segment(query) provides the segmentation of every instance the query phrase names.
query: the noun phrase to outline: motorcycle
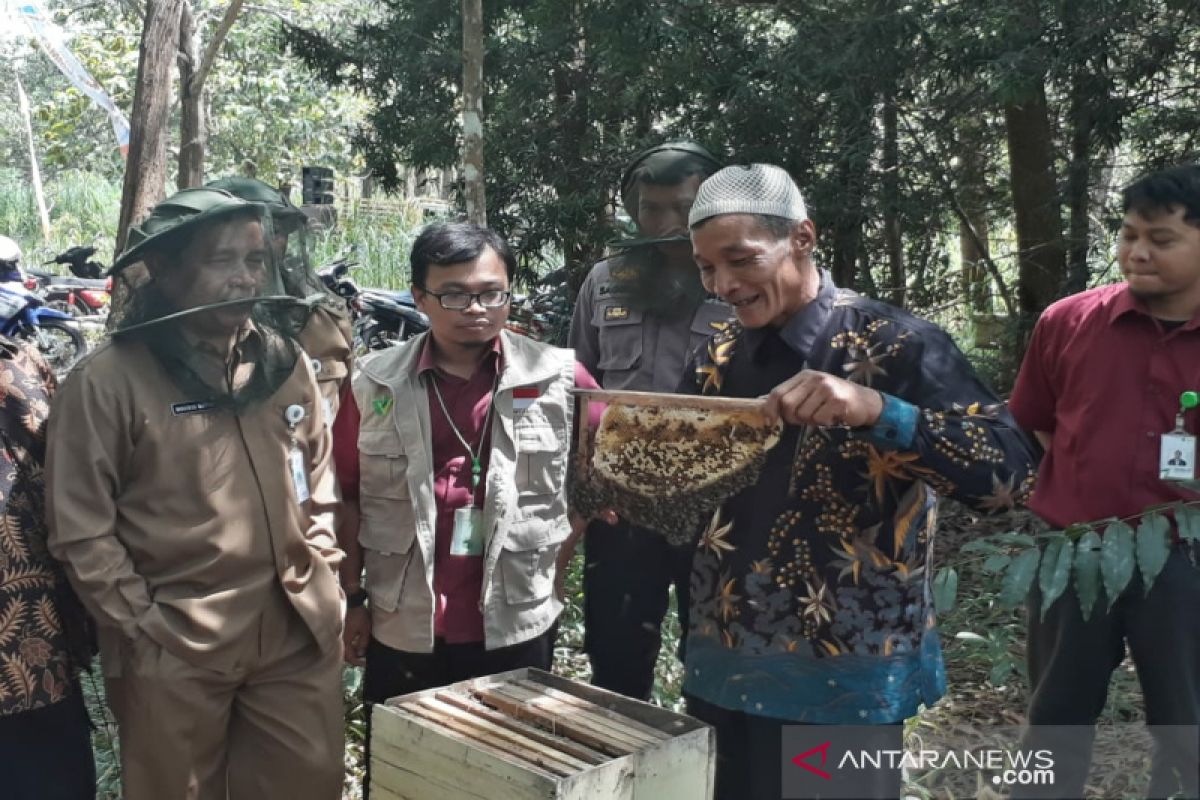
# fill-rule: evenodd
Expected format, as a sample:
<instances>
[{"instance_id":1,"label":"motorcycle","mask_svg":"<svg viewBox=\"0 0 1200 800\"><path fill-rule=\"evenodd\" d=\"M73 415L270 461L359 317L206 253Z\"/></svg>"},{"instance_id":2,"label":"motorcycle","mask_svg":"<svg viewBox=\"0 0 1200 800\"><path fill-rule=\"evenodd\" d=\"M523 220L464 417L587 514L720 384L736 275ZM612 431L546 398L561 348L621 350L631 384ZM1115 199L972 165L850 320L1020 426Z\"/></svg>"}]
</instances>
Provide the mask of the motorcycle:
<instances>
[{"instance_id":1,"label":"motorcycle","mask_svg":"<svg viewBox=\"0 0 1200 800\"><path fill-rule=\"evenodd\" d=\"M70 314L48 307L38 295L15 283L0 284L0 334L13 339L20 338L33 342L56 375L62 375L85 354L87 346L79 325Z\"/></svg>"},{"instance_id":2,"label":"motorcycle","mask_svg":"<svg viewBox=\"0 0 1200 800\"><path fill-rule=\"evenodd\" d=\"M79 317L101 316L107 314L111 298L111 278L103 279L104 265L90 260L97 250L93 247L72 247L44 264L61 264L67 266L73 277L30 270L25 283L26 288L39 294L44 298L48 307Z\"/></svg>"},{"instance_id":3,"label":"motorcycle","mask_svg":"<svg viewBox=\"0 0 1200 800\"><path fill-rule=\"evenodd\" d=\"M343 256L317 270L318 277L329 290L346 301L351 311L355 341L360 352L384 349L428 330L429 318L417 308L411 291L360 288L349 274L355 264Z\"/></svg>"},{"instance_id":4,"label":"motorcycle","mask_svg":"<svg viewBox=\"0 0 1200 800\"><path fill-rule=\"evenodd\" d=\"M566 270L557 270L541 278L528 295L514 295L507 328L536 340L559 346L565 345L570 326L572 307L568 295Z\"/></svg>"}]
</instances>

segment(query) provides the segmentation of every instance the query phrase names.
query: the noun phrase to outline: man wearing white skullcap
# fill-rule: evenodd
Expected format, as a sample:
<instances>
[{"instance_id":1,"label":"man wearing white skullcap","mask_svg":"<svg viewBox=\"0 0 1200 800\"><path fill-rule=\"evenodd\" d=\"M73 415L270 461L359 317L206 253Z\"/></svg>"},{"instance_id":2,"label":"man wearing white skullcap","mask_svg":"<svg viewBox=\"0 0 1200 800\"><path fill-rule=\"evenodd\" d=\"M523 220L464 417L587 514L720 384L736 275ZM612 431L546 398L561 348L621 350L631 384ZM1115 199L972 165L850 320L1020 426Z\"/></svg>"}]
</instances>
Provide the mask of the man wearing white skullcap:
<instances>
[{"instance_id":1,"label":"man wearing white skullcap","mask_svg":"<svg viewBox=\"0 0 1200 800\"><path fill-rule=\"evenodd\" d=\"M941 696L946 685L928 585L936 500L946 494L983 511L1009 508L1026 497L1035 475L1032 449L994 393L983 384L943 330L890 305L838 288L814 260L816 231L798 187L780 167L757 164L724 168L702 184L688 218L694 255L705 288L734 307L737 320L715 335L684 381L683 391L727 397L766 397L766 413L784 424L781 442L771 450L757 482L724 503L700 537L693 566L685 687L690 713L716 726L718 744L717 797L744 800L785 796L897 797L899 770L837 770L832 755L821 771L832 774L830 783L807 766L825 761L808 748L830 739L833 751L866 746L861 738L843 742L832 728L809 734L793 725L874 725L880 749L898 749L901 722Z\"/></svg>"}]
</instances>

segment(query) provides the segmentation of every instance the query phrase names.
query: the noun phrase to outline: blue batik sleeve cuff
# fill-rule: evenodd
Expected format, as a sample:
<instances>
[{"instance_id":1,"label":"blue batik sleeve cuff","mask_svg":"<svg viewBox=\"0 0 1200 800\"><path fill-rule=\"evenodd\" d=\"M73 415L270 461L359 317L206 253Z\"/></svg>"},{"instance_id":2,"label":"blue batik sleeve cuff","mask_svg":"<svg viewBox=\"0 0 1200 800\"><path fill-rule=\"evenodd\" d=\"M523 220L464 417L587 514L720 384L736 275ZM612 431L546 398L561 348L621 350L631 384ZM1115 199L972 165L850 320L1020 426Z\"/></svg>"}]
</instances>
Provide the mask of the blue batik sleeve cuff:
<instances>
[{"instance_id":1,"label":"blue batik sleeve cuff","mask_svg":"<svg viewBox=\"0 0 1200 800\"><path fill-rule=\"evenodd\" d=\"M879 418L873 426L861 430L859 434L878 446L889 449L910 449L915 437L919 411L917 407L898 398L885 393L880 393L883 400L883 408Z\"/></svg>"}]
</instances>

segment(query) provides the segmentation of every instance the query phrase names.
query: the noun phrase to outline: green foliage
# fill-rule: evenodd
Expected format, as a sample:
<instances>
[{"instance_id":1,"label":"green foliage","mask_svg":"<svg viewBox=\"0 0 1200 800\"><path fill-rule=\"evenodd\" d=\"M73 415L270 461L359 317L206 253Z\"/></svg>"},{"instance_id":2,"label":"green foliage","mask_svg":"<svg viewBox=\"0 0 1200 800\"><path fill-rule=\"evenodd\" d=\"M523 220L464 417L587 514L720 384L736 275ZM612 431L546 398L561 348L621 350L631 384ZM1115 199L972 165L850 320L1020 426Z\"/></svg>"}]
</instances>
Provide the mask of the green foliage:
<instances>
[{"instance_id":1,"label":"green foliage","mask_svg":"<svg viewBox=\"0 0 1200 800\"><path fill-rule=\"evenodd\" d=\"M957 595L959 579L957 571L953 568L946 568L938 571L932 582L932 589L936 612L940 614L948 611L954 607Z\"/></svg>"},{"instance_id":2,"label":"green foliage","mask_svg":"<svg viewBox=\"0 0 1200 800\"><path fill-rule=\"evenodd\" d=\"M359 265L351 276L360 286L393 289L408 288L410 275L408 264L411 245L423 223L417 210L402 216L383 216L361 212L351 208L340 216L338 222L332 229L314 234L311 241L314 266L319 266L345 254Z\"/></svg>"},{"instance_id":3,"label":"green foliage","mask_svg":"<svg viewBox=\"0 0 1200 800\"><path fill-rule=\"evenodd\" d=\"M361 163L351 149L351 134L364 113L364 102L351 94L314 83L296 61L271 46L282 19L303 18L310 27L334 26L360 6L345 0L300 3L296 0L269 0L247 5L223 45L205 86L205 104L208 110L207 175L217 177L253 169L261 179L274 184L298 184L301 165L330 165L342 176L358 173ZM85 170L119 182L124 168L107 115L71 84L32 42L15 37L15 52L0 62L0 85L9 93L14 74L21 74L30 98L37 154L45 175L53 177L60 171ZM121 109L131 112L137 70L142 21L121 4L76 4L61 2L54 18L69 35L68 46ZM28 144L14 103L0 103L0 150L9 165L28 163ZM201 47L207 43L227 5L226 0L191 0L199 22ZM173 102L169 150L173 156L178 152L179 104ZM168 171L170 186L174 186L173 169ZM177 73L164 78L177 84Z\"/></svg>"},{"instance_id":4,"label":"green foliage","mask_svg":"<svg viewBox=\"0 0 1200 800\"><path fill-rule=\"evenodd\" d=\"M1136 532L1136 560L1142 575L1144 590L1147 595L1169 557L1171 544L1169 521L1158 513L1151 513L1143 518Z\"/></svg>"},{"instance_id":5,"label":"green foliage","mask_svg":"<svg viewBox=\"0 0 1200 800\"><path fill-rule=\"evenodd\" d=\"M0 234L14 239L23 249L25 265L41 267L41 263L69 247L77 245L93 245L97 247L97 257L106 262L113 250L120 189L118 184L91 173L66 171L47 181L44 187L51 225L50 241L43 239L32 187L13 169L0 169Z\"/></svg>"},{"instance_id":6,"label":"green foliage","mask_svg":"<svg viewBox=\"0 0 1200 800\"><path fill-rule=\"evenodd\" d=\"M1004 575L999 601L1003 605L1007 607L1014 607L1023 602L1033 584L1037 574L1040 555L1039 549L1035 546L1021 551L1013 560Z\"/></svg>"},{"instance_id":7,"label":"green foliage","mask_svg":"<svg viewBox=\"0 0 1200 800\"><path fill-rule=\"evenodd\" d=\"M1134 567L1133 529L1125 522L1114 522L1104 530L1101 552L1101 573L1110 610L1133 575Z\"/></svg>"},{"instance_id":8,"label":"green foliage","mask_svg":"<svg viewBox=\"0 0 1200 800\"><path fill-rule=\"evenodd\" d=\"M1084 620L1089 620L1099 597L1100 589L1100 556L1102 541L1097 531L1089 529L1076 543L1076 553L1074 565L1074 581Z\"/></svg>"},{"instance_id":9,"label":"green foliage","mask_svg":"<svg viewBox=\"0 0 1200 800\"><path fill-rule=\"evenodd\" d=\"M1070 577L1075 552L1074 543L1064 535L1057 535L1049 540L1042 555L1038 579L1038 583L1042 596L1041 614L1043 618L1050 607L1066 590Z\"/></svg>"},{"instance_id":10,"label":"green foliage","mask_svg":"<svg viewBox=\"0 0 1200 800\"><path fill-rule=\"evenodd\" d=\"M1178 532L1181 539L1191 541L1200 540L1200 509L1189 505L1182 505L1175 510L1175 519Z\"/></svg>"},{"instance_id":11,"label":"green foliage","mask_svg":"<svg viewBox=\"0 0 1200 800\"><path fill-rule=\"evenodd\" d=\"M984 574L1000 576L1001 583L998 601L1001 606L1013 608L1024 602L1036 582L1041 595L1040 613L1042 617L1073 585L1085 620L1094 612L1102 584L1110 609L1127 589L1137 569L1140 573L1143 591L1148 595L1169 557L1172 546L1170 522L1164 514L1167 510L1173 515L1181 540L1200 539L1200 511L1195 503L1177 503L1149 509L1142 514L1136 531L1125 520L1110 520L1072 525L1065 530L1042 534L1036 538L1014 532L993 535L972 541L961 549L966 554L980 553L984 556L979 568ZM954 593L946 588L951 585L957 588L958 574L951 568L942 568L932 580L938 613L954 608ZM1193 482L1181 482L1190 489Z\"/></svg>"}]
</instances>

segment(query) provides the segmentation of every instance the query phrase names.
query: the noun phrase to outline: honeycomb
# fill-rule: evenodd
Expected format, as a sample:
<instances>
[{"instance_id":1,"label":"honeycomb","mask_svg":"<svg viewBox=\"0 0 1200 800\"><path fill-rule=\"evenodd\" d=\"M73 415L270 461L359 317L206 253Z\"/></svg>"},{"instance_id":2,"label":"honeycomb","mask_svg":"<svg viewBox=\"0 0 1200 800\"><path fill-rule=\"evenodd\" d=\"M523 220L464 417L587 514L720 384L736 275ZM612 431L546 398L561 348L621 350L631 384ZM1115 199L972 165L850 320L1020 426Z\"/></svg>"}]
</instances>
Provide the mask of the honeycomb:
<instances>
[{"instance_id":1,"label":"honeycomb","mask_svg":"<svg viewBox=\"0 0 1200 800\"><path fill-rule=\"evenodd\" d=\"M781 426L767 423L759 411L622 405L617 403L608 405L594 439L591 464L574 466L571 497L574 508L585 517L610 508L635 525L657 531L675 546L693 542L703 525L724 501L756 481L769 451L779 440Z\"/></svg>"}]
</instances>

